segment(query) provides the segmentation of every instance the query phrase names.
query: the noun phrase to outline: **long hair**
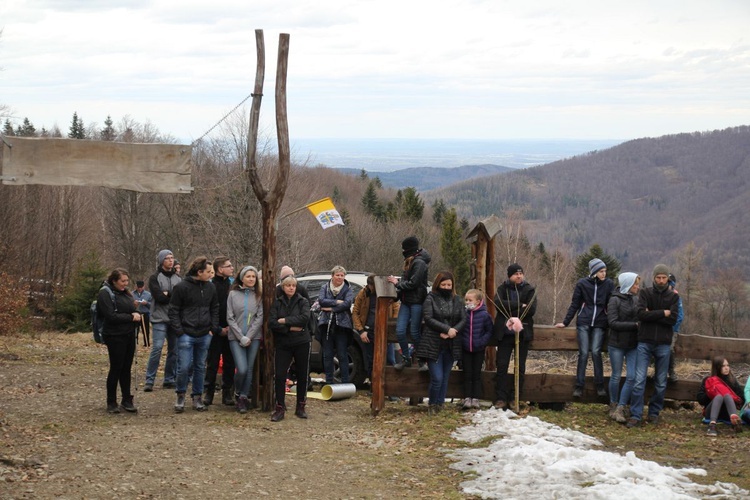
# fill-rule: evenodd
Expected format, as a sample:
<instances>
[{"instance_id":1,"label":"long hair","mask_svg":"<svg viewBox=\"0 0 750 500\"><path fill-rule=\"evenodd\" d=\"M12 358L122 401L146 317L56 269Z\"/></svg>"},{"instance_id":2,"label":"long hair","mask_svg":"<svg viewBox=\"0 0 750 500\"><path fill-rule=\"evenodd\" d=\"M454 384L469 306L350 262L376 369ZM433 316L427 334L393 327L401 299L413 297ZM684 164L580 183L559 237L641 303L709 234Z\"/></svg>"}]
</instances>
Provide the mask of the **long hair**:
<instances>
[{"instance_id":1,"label":"long hair","mask_svg":"<svg viewBox=\"0 0 750 500\"><path fill-rule=\"evenodd\" d=\"M256 278L256 282L253 288L254 294L257 300L260 300L262 296L262 293L260 285L260 278L259 280L257 269L252 266L245 266L238 272L233 283L231 287L232 290L239 290L244 287L242 281L245 275L249 272L253 272Z\"/></svg>"},{"instance_id":2,"label":"long hair","mask_svg":"<svg viewBox=\"0 0 750 500\"><path fill-rule=\"evenodd\" d=\"M717 356L712 359L712 363L711 372L712 376L717 376L723 380L729 383L736 384L736 379L733 374L730 367L729 375L725 376L722 374L722 370L724 362L727 361L725 357Z\"/></svg>"},{"instance_id":3,"label":"long hair","mask_svg":"<svg viewBox=\"0 0 750 500\"><path fill-rule=\"evenodd\" d=\"M456 289L455 291L456 284L454 276L451 272L447 271L442 271L437 274L433 282L432 287L432 292L437 293L441 290L440 283L447 280L452 280L452 295L456 295Z\"/></svg>"}]
</instances>

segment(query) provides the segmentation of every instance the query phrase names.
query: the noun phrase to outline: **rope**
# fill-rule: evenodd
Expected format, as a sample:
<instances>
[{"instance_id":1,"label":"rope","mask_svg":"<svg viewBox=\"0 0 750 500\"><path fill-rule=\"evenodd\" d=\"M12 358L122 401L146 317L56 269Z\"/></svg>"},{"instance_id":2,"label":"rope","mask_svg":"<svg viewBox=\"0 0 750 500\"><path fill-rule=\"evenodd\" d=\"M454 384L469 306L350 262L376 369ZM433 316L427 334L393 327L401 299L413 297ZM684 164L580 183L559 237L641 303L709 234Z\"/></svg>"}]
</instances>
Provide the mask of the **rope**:
<instances>
[{"instance_id":1,"label":"rope","mask_svg":"<svg viewBox=\"0 0 750 500\"><path fill-rule=\"evenodd\" d=\"M191 143L191 147L193 146L209 134L232 114L249 99L257 94L252 93L248 95L239 103L231 110L227 113L215 124L210 128L202 135Z\"/></svg>"}]
</instances>

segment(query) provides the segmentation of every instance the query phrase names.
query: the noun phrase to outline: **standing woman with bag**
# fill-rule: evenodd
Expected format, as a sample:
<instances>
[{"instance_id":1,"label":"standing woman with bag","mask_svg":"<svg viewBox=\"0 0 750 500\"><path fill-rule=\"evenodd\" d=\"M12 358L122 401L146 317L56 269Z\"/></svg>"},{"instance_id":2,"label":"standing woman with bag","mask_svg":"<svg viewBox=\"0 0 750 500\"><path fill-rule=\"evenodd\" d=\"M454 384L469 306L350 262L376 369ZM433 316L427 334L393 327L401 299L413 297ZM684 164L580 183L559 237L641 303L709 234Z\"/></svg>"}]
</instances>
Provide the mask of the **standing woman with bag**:
<instances>
[{"instance_id":1,"label":"standing woman with bag","mask_svg":"<svg viewBox=\"0 0 750 500\"><path fill-rule=\"evenodd\" d=\"M228 340L237 371L234 379L235 387L239 394L237 408L240 413L246 413L250 407L248 397L251 387L255 361L262 337L263 311L261 292L258 279L257 269L252 266L245 266L238 274L231 288L227 301L227 321L229 328Z\"/></svg>"},{"instance_id":2,"label":"standing woman with bag","mask_svg":"<svg viewBox=\"0 0 750 500\"><path fill-rule=\"evenodd\" d=\"M137 412L131 391L131 366L135 355L136 337L137 328L141 321L141 316L137 311L135 301L131 293L128 289L129 281L129 276L127 271L121 268L116 268L110 274L100 290L97 299L97 313L104 319L103 328L103 338L108 351L110 365L106 383L107 393L107 413L120 413L120 409L130 412ZM119 382L122 397L120 407L117 403L117 386Z\"/></svg>"}]
</instances>

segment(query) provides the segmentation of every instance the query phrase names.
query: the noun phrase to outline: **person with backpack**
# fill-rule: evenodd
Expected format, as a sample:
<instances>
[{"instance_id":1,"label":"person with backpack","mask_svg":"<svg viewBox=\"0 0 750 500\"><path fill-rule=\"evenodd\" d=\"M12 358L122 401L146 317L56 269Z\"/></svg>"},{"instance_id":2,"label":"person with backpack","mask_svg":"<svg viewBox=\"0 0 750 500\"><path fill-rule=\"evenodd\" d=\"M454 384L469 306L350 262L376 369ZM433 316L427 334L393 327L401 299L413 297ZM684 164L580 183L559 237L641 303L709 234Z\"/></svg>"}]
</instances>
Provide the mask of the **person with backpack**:
<instances>
[{"instance_id":1,"label":"person with backpack","mask_svg":"<svg viewBox=\"0 0 750 500\"><path fill-rule=\"evenodd\" d=\"M106 383L107 397L107 412L113 414L120 413L120 409L130 412L137 412L131 391L131 366L135 355L136 337L137 328L141 320L141 316L137 311L135 300L128 289L129 281L129 275L127 271L121 268L116 268L110 274L98 293L96 306L97 314L102 320L102 337L108 351L110 365ZM119 382L122 397L120 406L117 403L117 388Z\"/></svg>"}]
</instances>

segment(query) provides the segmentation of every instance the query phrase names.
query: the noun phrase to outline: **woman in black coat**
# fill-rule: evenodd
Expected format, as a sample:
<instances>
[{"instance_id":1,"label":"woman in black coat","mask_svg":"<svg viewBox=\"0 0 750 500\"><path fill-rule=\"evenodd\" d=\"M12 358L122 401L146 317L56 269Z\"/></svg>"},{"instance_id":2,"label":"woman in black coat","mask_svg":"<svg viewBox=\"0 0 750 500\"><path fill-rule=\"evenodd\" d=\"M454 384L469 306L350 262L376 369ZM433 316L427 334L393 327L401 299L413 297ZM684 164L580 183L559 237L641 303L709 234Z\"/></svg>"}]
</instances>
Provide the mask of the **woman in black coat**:
<instances>
[{"instance_id":1,"label":"woman in black coat","mask_svg":"<svg viewBox=\"0 0 750 500\"><path fill-rule=\"evenodd\" d=\"M416 352L417 357L427 360L430 374L429 397L429 414L437 414L443 407L447 391L449 378L454 362L460 360L462 351L461 340L457 336L464 326L466 314L463 300L456 294L454 286L455 281L453 275L449 272L440 272L432 284L432 290L428 295L423 305L423 313L424 325L423 334Z\"/></svg>"},{"instance_id":2,"label":"woman in black coat","mask_svg":"<svg viewBox=\"0 0 750 500\"><path fill-rule=\"evenodd\" d=\"M311 337L308 328L310 316L310 306L309 301L297 293L297 280L292 276L287 276L280 282L284 295L277 297L272 305L269 316L269 327L274 335L275 359L275 383L276 403L275 410L271 417L271 421L278 422L284 418L286 409L285 402L286 378L291 362L295 363L298 381L297 388L297 402L295 415L300 418L308 418L305 409L306 404L307 384L303 382L308 379Z\"/></svg>"},{"instance_id":3,"label":"woman in black coat","mask_svg":"<svg viewBox=\"0 0 750 500\"><path fill-rule=\"evenodd\" d=\"M131 367L135 352L137 326L141 323L141 315L138 313L134 298L128 289L129 283L129 276L126 270L119 268L112 271L100 290L97 299L97 314L103 318L103 339L108 350L110 366L106 384L107 390L107 412L112 413L120 413L120 408L130 412L136 412L131 391ZM116 394L118 382L122 393L121 405L118 407Z\"/></svg>"}]
</instances>

